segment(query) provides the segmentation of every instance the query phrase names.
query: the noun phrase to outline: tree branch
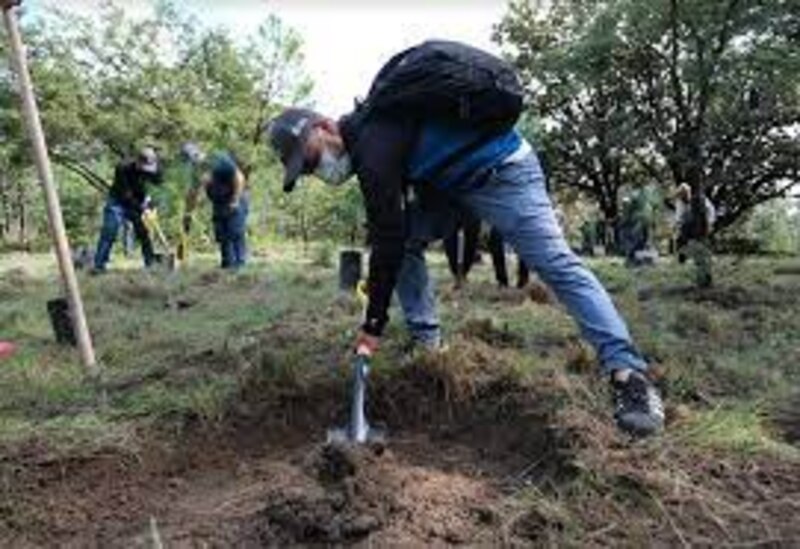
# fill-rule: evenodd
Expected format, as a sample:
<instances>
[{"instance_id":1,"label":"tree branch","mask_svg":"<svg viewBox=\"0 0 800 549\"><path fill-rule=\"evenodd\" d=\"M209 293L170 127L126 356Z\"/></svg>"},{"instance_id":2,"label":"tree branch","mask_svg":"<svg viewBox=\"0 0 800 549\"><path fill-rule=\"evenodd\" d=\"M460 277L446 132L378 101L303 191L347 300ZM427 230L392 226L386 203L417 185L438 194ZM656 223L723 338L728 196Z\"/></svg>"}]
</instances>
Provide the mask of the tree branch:
<instances>
[{"instance_id":1,"label":"tree branch","mask_svg":"<svg viewBox=\"0 0 800 549\"><path fill-rule=\"evenodd\" d=\"M83 178L89 184L99 192L106 193L110 189L110 185L100 176L84 164L65 155L55 152L51 152L53 159L60 165Z\"/></svg>"}]
</instances>

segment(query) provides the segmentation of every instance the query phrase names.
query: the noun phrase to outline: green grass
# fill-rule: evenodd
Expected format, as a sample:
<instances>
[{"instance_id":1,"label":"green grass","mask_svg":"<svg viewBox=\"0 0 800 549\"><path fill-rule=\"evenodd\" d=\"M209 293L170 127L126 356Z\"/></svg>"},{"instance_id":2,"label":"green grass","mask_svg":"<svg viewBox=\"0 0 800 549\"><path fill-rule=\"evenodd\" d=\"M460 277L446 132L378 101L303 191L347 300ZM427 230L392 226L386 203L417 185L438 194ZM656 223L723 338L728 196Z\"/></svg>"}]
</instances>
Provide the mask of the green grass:
<instances>
[{"instance_id":1,"label":"green grass","mask_svg":"<svg viewBox=\"0 0 800 549\"><path fill-rule=\"evenodd\" d=\"M130 442L131 425L180 424L188 418L219 422L247 375L260 368L260 376L302 377L302 373L346 363L349 344L361 313L353 296L339 297L329 244L320 244L306 253L289 245L275 245L238 276L217 271L214 257L194 256L189 267L175 274L143 272L131 261L105 277L91 278L81 273L81 284L103 378L99 387L88 382L73 350L53 344L44 302L58 293L52 257L16 255L0 259L0 335L20 343L20 352L0 368L0 442L11 444L34 435L74 449L87 439ZM644 353L668 370L668 398L691 408L692 418L673 427L686 444L720 446L735 451L776 451L788 454L774 431L767 428L763 403L782 400L800 380L800 319L795 315L800 276L773 274L791 264L791 260L748 260L737 264L725 258L717 262L718 295L696 297L681 291L691 283L691 270L665 262L652 269L628 270L618 260L592 260L591 265L613 293ZM577 328L560 307L536 304L520 293L495 291L487 266L477 266L465 291L453 294L442 256L430 253L432 272L441 281L442 313L448 338L481 325L511 341L504 352L521 376L563 370L575 361L591 366L592 353L577 345ZM400 364L404 334L399 311L393 310L393 320L376 368L390 372ZM585 365L571 375L587 376Z\"/></svg>"},{"instance_id":2,"label":"green grass","mask_svg":"<svg viewBox=\"0 0 800 549\"><path fill-rule=\"evenodd\" d=\"M694 445L700 448L716 448L738 453L751 454L766 452L785 458L795 460L800 459L800 449L779 441L772 430L768 428L763 405L738 403L731 406L722 406L701 412L691 419L678 436L680 440Z\"/></svg>"}]
</instances>

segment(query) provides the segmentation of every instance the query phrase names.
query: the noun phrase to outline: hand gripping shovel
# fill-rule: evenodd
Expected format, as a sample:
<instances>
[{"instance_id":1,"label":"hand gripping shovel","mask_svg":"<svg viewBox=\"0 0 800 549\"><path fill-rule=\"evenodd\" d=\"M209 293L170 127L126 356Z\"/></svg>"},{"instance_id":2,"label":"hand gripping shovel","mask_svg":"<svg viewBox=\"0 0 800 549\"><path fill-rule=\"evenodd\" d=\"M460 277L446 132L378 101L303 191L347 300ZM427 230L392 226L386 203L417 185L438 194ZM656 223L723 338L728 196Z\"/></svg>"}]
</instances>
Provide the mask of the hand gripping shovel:
<instances>
[{"instance_id":1,"label":"hand gripping shovel","mask_svg":"<svg viewBox=\"0 0 800 549\"><path fill-rule=\"evenodd\" d=\"M327 444L338 443L361 444L373 444L381 447L385 442L385 431L370 427L366 417L365 407L367 383L369 368L369 351L364 349L358 349L352 364L352 388L349 424L344 427L330 429L327 434ZM368 300L366 285L363 281L356 286L356 293L365 310Z\"/></svg>"},{"instance_id":2,"label":"hand gripping shovel","mask_svg":"<svg viewBox=\"0 0 800 549\"><path fill-rule=\"evenodd\" d=\"M349 422L346 426L329 430L327 434L327 444L336 443L359 444L373 444L382 445L385 441L385 434L383 430L371 427L366 417L365 408L367 381L369 370L369 357L363 353L358 353L353 361L352 369L353 373L350 416Z\"/></svg>"}]
</instances>

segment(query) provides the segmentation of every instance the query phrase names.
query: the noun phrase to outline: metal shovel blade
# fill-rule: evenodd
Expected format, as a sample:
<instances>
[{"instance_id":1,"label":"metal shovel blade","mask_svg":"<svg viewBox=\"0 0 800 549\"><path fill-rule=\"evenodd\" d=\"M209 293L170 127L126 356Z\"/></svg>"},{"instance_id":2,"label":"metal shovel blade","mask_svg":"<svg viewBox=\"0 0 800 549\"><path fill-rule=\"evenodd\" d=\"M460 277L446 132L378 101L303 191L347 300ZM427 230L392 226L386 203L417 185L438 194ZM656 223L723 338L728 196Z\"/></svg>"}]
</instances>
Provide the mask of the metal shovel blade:
<instances>
[{"instance_id":1,"label":"metal shovel blade","mask_svg":"<svg viewBox=\"0 0 800 549\"><path fill-rule=\"evenodd\" d=\"M327 437L327 443L369 444L383 444L386 438L384 430L371 428L365 414L365 406L367 379L369 368L368 359L364 356L358 354L353 365L353 380L351 400L350 420L348 426L328 430Z\"/></svg>"}]
</instances>

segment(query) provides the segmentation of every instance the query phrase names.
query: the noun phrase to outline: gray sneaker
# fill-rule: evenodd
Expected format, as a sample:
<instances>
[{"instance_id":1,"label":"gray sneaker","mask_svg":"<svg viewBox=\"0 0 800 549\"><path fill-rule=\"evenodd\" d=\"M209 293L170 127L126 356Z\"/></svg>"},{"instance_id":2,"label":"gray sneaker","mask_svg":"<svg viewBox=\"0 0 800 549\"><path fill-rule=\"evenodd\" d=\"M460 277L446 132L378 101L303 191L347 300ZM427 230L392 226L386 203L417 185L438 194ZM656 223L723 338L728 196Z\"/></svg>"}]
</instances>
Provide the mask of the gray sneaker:
<instances>
[{"instance_id":1,"label":"gray sneaker","mask_svg":"<svg viewBox=\"0 0 800 549\"><path fill-rule=\"evenodd\" d=\"M611 380L613 395L614 415L618 428L634 437L645 437L655 434L663 428L664 422L664 409L662 400L658 390L648 378L643 373L631 370L619 378L613 375Z\"/></svg>"},{"instance_id":2,"label":"gray sneaker","mask_svg":"<svg viewBox=\"0 0 800 549\"><path fill-rule=\"evenodd\" d=\"M413 362L424 356L434 355L446 352L448 350L448 346L439 338L427 340L411 340L403 350L404 360L406 362Z\"/></svg>"}]
</instances>

